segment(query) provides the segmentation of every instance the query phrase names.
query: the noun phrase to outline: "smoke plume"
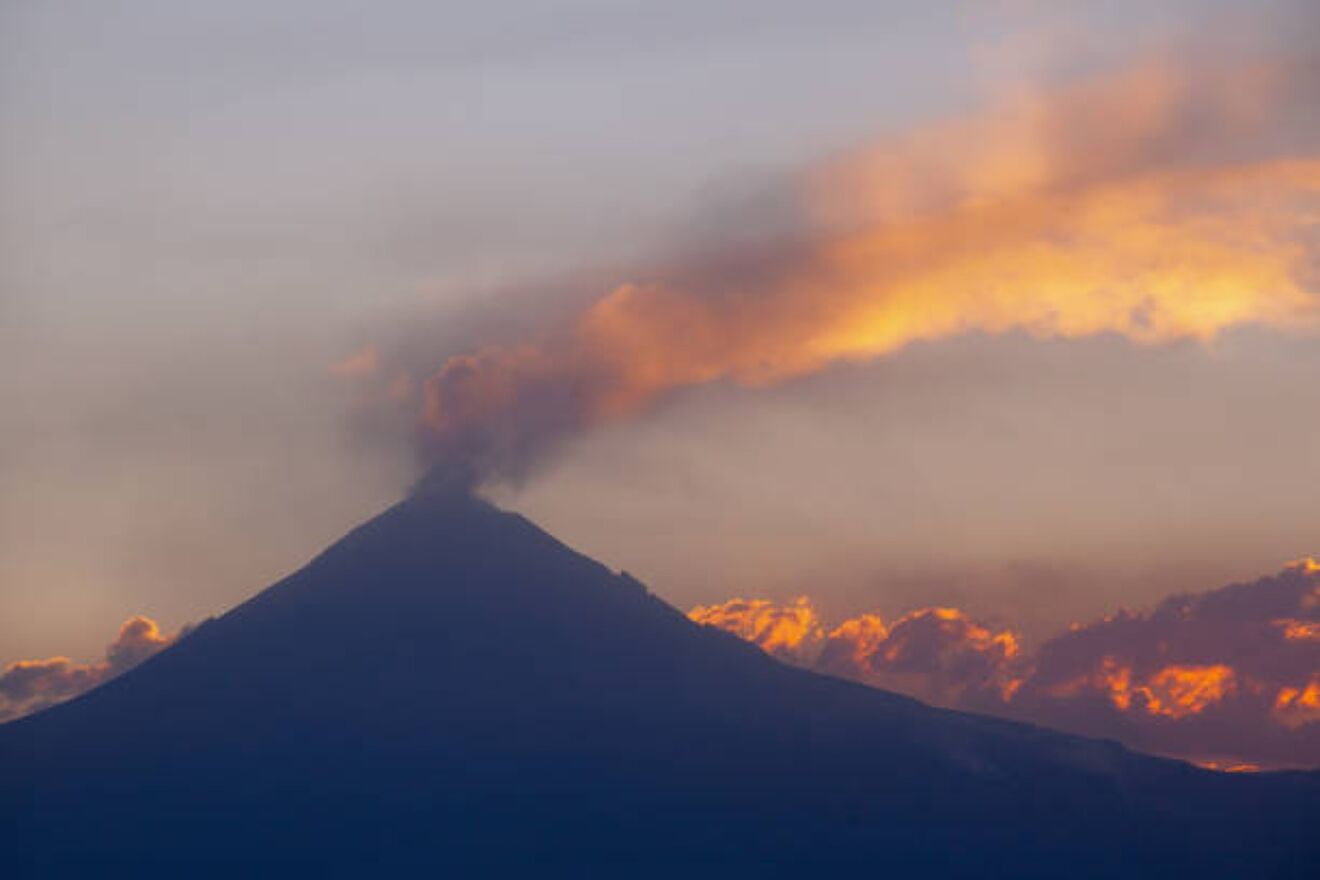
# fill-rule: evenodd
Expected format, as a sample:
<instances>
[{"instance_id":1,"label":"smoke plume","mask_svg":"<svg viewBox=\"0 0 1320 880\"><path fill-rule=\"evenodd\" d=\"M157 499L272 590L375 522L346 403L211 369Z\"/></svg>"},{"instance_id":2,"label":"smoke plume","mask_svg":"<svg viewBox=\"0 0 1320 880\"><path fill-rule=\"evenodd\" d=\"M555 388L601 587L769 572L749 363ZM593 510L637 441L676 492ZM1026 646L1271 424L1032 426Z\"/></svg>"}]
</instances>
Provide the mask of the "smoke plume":
<instances>
[{"instance_id":1,"label":"smoke plume","mask_svg":"<svg viewBox=\"0 0 1320 880\"><path fill-rule=\"evenodd\" d=\"M594 426L644 414L684 389L716 381L766 387L844 363L876 360L914 343L979 332L1065 339L1115 333L1139 345L1214 338L1228 328L1250 324L1286 329L1315 327L1319 289L1315 214L1320 205L1320 125L1306 84L1314 81L1315 63L1307 62L1217 68L1188 63L1152 63L1046 94L1016 98L984 113L929 125L804 174L794 187L802 232L790 240L723 248L716 244L615 285L569 320L445 359L429 376L413 377L386 363L379 366L389 397L420 409L421 444L431 465L469 482L520 478L559 444ZM357 371L361 357L341 367Z\"/></svg>"}]
</instances>

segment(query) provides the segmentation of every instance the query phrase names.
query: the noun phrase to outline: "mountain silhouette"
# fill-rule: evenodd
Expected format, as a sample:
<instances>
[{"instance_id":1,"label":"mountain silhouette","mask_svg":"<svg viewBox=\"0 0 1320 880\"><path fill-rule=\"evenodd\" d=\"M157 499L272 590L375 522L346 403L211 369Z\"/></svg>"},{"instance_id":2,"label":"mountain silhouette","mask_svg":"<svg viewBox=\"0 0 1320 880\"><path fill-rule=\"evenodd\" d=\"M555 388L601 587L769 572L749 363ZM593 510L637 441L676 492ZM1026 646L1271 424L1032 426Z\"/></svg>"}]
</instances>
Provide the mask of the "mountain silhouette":
<instances>
[{"instance_id":1,"label":"mountain silhouette","mask_svg":"<svg viewBox=\"0 0 1320 880\"><path fill-rule=\"evenodd\" d=\"M1131 752L1116 744L926 706L914 700L786 666L727 633L698 626L641 586L568 548L524 519L444 485L431 485L345 536L311 563L128 673L69 703L0 727L0 873L9 876L105 876L105 866L206 868L235 873L254 863L283 866L284 873L422 867L459 875L504 868L534 875L687 874L732 876L833 866L922 876L1303 876L1319 864L1320 777L1307 773L1225 775Z\"/></svg>"}]
</instances>

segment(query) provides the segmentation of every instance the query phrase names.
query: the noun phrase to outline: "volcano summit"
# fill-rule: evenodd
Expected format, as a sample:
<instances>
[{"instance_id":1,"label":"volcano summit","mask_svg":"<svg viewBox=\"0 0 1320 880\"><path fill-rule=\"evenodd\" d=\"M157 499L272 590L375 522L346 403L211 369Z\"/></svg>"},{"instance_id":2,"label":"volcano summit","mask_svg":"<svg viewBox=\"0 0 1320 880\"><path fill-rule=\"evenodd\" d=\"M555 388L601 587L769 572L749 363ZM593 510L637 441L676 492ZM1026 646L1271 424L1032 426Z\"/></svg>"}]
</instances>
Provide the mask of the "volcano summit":
<instances>
[{"instance_id":1,"label":"volcano summit","mask_svg":"<svg viewBox=\"0 0 1320 880\"><path fill-rule=\"evenodd\" d=\"M1208 876L1303 876L1320 859L1320 775L1303 773L1227 775L1130 752L1117 744L928 707L916 701L782 664L729 634L694 624L625 574L614 574L518 517L438 482L350 533L305 567L119 678L69 703L0 727L0 858L7 876L83 875L94 866L186 866L224 870L257 863L334 869L357 865L429 866L463 873L480 868L593 871L604 868L744 875L751 870L836 865L937 876L1151 876L1196 870Z\"/></svg>"}]
</instances>

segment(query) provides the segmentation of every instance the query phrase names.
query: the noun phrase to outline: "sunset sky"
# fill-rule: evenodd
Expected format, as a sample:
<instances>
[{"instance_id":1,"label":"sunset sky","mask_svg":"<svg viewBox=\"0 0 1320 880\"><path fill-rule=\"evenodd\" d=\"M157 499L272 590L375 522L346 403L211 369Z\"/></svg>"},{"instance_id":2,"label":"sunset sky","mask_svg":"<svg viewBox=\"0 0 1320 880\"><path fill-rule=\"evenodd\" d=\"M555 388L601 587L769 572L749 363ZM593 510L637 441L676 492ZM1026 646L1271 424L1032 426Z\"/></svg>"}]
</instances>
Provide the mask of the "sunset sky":
<instances>
[{"instance_id":1,"label":"sunset sky","mask_svg":"<svg viewBox=\"0 0 1320 880\"><path fill-rule=\"evenodd\" d=\"M805 595L824 637L844 620L950 607L1033 653L1075 624L1277 574L1307 597L1308 557L1320 556L1320 56L1320 15L1314 2L1046 3L540 2L476 5L338 2L21 2L0 9L0 522L0 663L61 655L112 669L104 646L123 621L147 614L165 633L224 610L301 564L341 532L395 500L429 468L459 469L488 496L612 567L626 569L682 610L745 598L786 606Z\"/></svg>"}]
</instances>

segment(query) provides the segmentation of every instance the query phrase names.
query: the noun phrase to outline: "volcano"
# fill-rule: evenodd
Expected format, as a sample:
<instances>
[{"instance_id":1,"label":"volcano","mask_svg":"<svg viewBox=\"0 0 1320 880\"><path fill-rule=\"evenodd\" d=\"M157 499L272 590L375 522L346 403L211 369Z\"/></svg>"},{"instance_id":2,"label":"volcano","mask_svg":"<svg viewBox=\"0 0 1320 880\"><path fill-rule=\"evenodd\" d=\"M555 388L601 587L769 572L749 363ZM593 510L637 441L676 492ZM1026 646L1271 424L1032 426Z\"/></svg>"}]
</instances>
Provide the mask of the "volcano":
<instances>
[{"instance_id":1,"label":"volcano","mask_svg":"<svg viewBox=\"0 0 1320 880\"><path fill-rule=\"evenodd\" d=\"M544 874L648 873L741 876L757 871L836 866L931 876L1160 876L1196 870L1203 876L1302 876L1320 864L1320 773L1226 775L1128 751L1120 745L927 706L910 699L787 666L726 633L696 625L636 582L576 553L527 521L450 487L430 485L352 532L303 568L119 678L71 702L0 727L0 868L8 876L105 875L92 869L167 866L234 871L256 864L320 872L390 866L463 874L499 869Z\"/></svg>"}]
</instances>

